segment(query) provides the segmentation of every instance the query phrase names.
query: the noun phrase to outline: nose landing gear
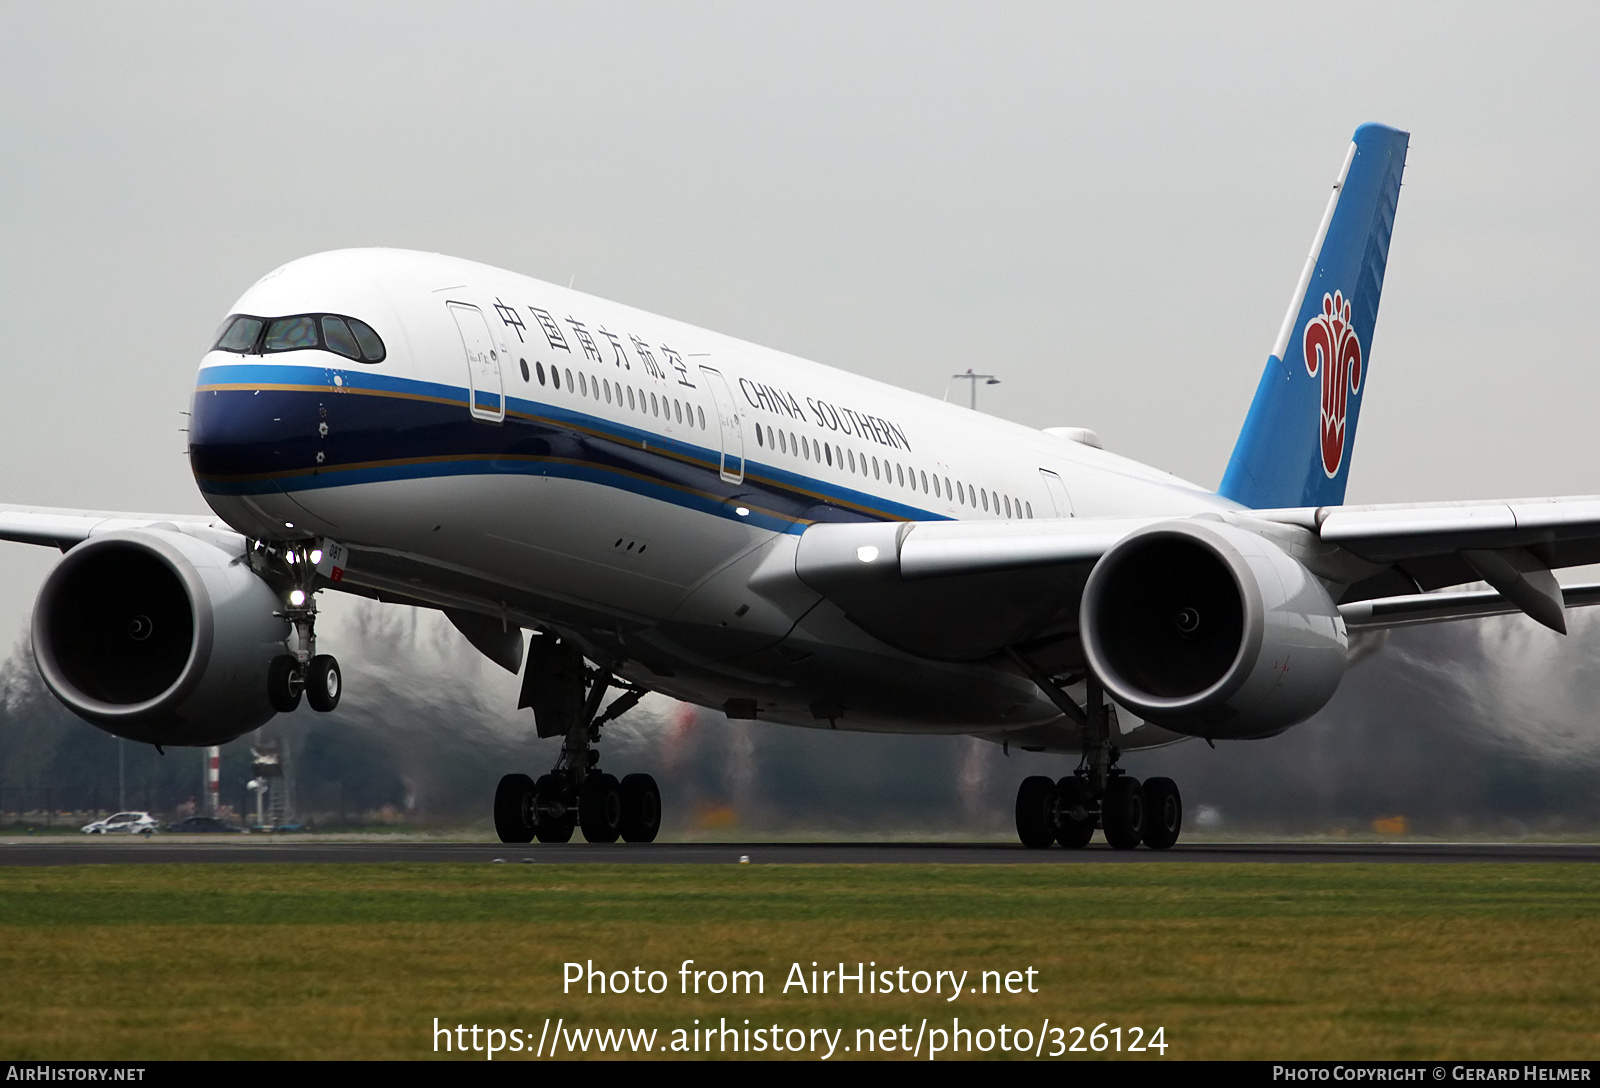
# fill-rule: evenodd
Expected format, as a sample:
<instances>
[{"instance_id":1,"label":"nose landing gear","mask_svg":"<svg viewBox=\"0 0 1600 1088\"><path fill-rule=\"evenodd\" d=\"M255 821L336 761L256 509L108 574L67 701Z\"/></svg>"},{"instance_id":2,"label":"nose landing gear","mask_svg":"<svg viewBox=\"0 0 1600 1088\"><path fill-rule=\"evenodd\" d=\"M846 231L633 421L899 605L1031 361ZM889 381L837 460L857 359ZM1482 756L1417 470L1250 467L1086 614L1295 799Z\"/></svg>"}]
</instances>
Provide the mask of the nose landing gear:
<instances>
[{"instance_id":1,"label":"nose landing gear","mask_svg":"<svg viewBox=\"0 0 1600 1088\"><path fill-rule=\"evenodd\" d=\"M633 708L647 692L615 677L609 671L588 666L575 644L538 637L530 647L521 705L533 707L540 737L563 736L563 745L554 767L535 783L525 774L506 774L497 788L494 809L496 831L502 842L569 842L576 827L590 843L630 842L647 843L656 839L661 819L661 796L652 775L631 773L620 781L601 770L593 745L599 741L602 727ZM601 712L601 703L613 687L622 693Z\"/></svg>"},{"instance_id":2,"label":"nose landing gear","mask_svg":"<svg viewBox=\"0 0 1600 1088\"><path fill-rule=\"evenodd\" d=\"M279 581L286 580L291 584L287 607L274 615L290 620L295 632L295 652L274 657L268 669L268 700L275 711L286 714L298 708L302 694L313 710L326 713L337 708L342 692L342 672L333 655L316 654L315 624L317 612L315 601L316 559L321 557L307 542L294 542L256 553L271 561L270 568Z\"/></svg>"}]
</instances>

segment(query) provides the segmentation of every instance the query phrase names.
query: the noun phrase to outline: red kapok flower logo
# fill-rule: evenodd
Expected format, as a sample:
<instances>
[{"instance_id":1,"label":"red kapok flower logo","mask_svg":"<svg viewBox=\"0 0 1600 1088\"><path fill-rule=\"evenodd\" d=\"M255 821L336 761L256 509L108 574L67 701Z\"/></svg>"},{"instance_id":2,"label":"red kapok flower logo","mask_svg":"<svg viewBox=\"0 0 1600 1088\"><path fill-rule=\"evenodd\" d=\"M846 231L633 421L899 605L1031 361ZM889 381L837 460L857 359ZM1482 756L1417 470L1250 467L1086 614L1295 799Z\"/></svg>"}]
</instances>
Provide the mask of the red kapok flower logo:
<instances>
[{"instance_id":1,"label":"red kapok flower logo","mask_svg":"<svg viewBox=\"0 0 1600 1088\"><path fill-rule=\"evenodd\" d=\"M1362 374L1362 351L1351 323L1351 304L1338 291L1323 298L1323 312L1306 323L1303 339L1304 360L1309 375L1321 377L1320 435L1322 464L1326 475L1331 479L1340 471L1345 445L1348 396L1359 391Z\"/></svg>"}]
</instances>

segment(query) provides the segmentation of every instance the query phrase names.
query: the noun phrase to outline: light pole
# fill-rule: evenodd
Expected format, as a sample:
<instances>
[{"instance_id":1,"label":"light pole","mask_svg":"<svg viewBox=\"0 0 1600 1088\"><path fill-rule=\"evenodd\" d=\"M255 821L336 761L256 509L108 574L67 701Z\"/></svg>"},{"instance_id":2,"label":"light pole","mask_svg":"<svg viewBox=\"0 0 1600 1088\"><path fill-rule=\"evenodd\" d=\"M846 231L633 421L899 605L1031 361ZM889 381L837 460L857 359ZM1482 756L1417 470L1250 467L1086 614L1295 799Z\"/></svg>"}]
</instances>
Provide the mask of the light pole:
<instances>
[{"instance_id":1,"label":"light pole","mask_svg":"<svg viewBox=\"0 0 1600 1088\"><path fill-rule=\"evenodd\" d=\"M969 408L975 410L976 404L976 391L980 380L986 385L999 385L1001 380L990 374L977 374L970 368L963 373L952 375L954 379L966 380L970 382Z\"/></svg>"}]
</instances>

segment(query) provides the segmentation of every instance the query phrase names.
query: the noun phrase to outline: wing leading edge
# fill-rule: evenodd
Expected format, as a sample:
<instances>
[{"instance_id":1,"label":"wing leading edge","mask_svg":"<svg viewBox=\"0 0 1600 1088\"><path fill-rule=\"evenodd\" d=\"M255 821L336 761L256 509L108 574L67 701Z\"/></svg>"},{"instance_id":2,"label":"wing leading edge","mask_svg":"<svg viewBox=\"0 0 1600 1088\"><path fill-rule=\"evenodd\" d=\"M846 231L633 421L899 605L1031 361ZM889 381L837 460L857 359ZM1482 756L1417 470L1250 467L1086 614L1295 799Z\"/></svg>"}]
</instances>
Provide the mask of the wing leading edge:
<instances>
[{"instance_id":1,"label":"wing leading edge","mask_svg":"<svg viewBox=\"0 0 1600 1088\"><path fill-rule=\"evenodd\" d=\"M0 540L54 547L64 552L95 535L126 529L164 527L187 532L220 533L243 539L220 519L207 516L134 513L0 504Z\"/></svg>"}]
</instances>

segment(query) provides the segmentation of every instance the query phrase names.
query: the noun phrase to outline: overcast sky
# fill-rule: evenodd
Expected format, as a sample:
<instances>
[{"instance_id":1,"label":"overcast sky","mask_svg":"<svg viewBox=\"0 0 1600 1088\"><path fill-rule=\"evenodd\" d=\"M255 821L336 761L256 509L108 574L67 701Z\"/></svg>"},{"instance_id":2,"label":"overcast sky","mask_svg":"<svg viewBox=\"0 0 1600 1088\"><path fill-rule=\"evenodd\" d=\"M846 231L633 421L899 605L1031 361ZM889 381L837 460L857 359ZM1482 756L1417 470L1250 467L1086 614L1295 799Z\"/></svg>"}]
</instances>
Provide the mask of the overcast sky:
<instances>
[{"instance_id":1,"label":"overcast sky","mask_svg":"<svg viewBox=\"0 0 1600 1088\"><path fill-rule=\"evenodd\" d=\"M966 366L1001 375L979 406L1027 424L1093 426L1113 450L1216 485L1353 128L1377 120L1413 133L1348 496L1354 502L1600 492L1595 320L1600 254L1600 7L1589 5L758 4L7 4L0 16L0 501L131 510L202 511L179 432L199 356L229 305L259 276L295 256L357 244L411 247L473 257L939 396ZM0 544L0 646L22 625L52 553Z\"/></svg>"}]
</instances>

